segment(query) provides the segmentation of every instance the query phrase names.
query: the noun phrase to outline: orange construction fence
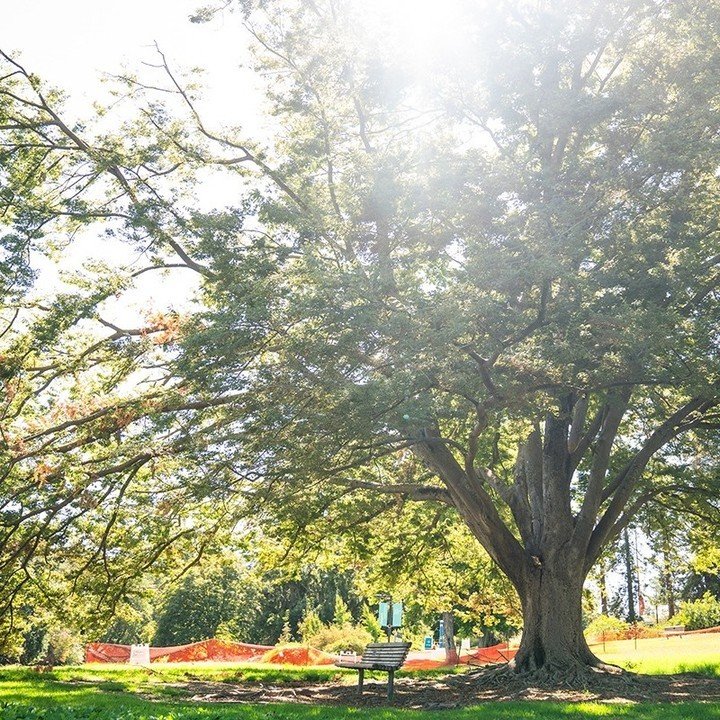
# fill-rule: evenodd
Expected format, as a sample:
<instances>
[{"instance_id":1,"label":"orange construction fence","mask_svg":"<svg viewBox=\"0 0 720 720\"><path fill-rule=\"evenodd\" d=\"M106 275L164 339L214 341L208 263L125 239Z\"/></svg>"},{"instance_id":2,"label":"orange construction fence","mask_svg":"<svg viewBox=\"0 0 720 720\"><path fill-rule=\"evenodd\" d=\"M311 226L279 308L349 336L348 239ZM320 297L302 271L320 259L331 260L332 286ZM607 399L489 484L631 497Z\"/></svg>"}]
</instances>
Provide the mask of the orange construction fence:
<instances>
[{"instance_id":1,"label":"orange construction fence","mask_svg":"<svg viewBox=\"0 0 720 720\"><path fill-rule=\"evenodd\" d=\"M304 666L313 665L329 665L334 663L335 656L308 646L296 645L275 647L233 642L215 639L211 639L184 645L168 647L149 647L150 661L154 663L211 661L220 662L261 662ZM107 643L91 643L86 646L85 663L129 663L132 646ZM458 662L466 664L482 664L503 663L513 658L517 650L508 648L506 642L490 647L480 648L461 654ZM409 670L435 669L447 666L444 650L411 651L403 668Z\"/></svg>"},{"instance_id":2,"label":"orange construction fence","mask_svg":"<svg viewBox=\"0 0 720 720\"><path fill-rule=\"evenodd\" d=\"M182 662L205 661L222 661L227 662L259 660L274 647L232 642L215 639L211 639L179 646L165 647L151 647L149 651L151 662ZM91 643L86 646L85 661L89 663L127 663L130 658L131 646L105 643Z\"/></svg>"},{"instance_id":3,"label":"orange construction fence","mask_svg":"<svg viewBox=\"0 0 720 720\"><path fill-rule=\"evenodd\" d=\"M481 648L475 648L460 655L458 660L460 664L481 665L503 663L508 661L515 656L517 649L509 649L506 642L489 647ZM427 651L411 651L403 667L406 670L430 670L449 666L443 649Z\"/></svg>"}]
</instances>

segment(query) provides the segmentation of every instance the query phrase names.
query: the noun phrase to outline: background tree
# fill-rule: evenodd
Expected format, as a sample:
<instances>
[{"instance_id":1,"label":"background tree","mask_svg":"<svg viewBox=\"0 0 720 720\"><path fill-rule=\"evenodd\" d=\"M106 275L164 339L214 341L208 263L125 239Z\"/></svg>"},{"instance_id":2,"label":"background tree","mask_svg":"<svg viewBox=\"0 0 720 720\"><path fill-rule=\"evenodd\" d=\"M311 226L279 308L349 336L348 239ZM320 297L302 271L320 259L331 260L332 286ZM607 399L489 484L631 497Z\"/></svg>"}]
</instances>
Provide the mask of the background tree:
<instances>
[{"instance_id":1,"label":"background tree","mask_svg":"<svg viewBox=\"0 0 720 720\"><path fill-rule=\"evenodd\" d=\"M157 619L157 627L152 643L158 646L170 646L200 641L218 636L219 631L235 640L245 640L256 616L259 597L259 589L251 574L242 568L237 558L221 557L212 562L206 562L186 576L166 599Z\"/></svg>"}]
</instances>

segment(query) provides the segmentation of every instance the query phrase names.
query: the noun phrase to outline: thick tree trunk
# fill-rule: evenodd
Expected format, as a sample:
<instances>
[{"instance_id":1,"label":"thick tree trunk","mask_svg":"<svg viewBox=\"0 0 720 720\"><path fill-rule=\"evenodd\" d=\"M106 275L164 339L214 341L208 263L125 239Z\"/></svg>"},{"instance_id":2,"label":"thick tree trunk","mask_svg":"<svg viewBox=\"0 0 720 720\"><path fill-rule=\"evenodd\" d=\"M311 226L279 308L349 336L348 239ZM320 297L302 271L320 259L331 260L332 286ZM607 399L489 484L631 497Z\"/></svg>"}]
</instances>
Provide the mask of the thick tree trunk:
<instances>
[{"instance_id":1,"label":"thick tree trunk","mask_svg":"<svg viewBox=\"0 0 720 720\"><path fill-rule=\"evenodd\" d=\"M519 672L543 671L549 675L585 669L589 666L603 667L602 663L590 650L583 634L581 604L583 580L582 573L558 566L553 568L545 564L531 572L524 587L520 589L523 612L524 628L520 647L514 662L515 669Z\"/></svg>"},{"instance_id":2,"label":"thick tree trunk","mask_svg":"<svg viewBox=\"0 0 720 720\"><path fill-rule=\"evenodd\" d=\"M649 435L639 451L613 476L609 476L614 442L630 402L631 388L608 393L591 422L587 423L587 398L572 392L557 398L557 412L547 412L542 429L538 422L519 448L512 478L498 477L491 467L477 468L478 438L488 424L481 407L461 463L456 454L459 443L442 437L437 422L422 429L412 451L444 482L443 501L454 506L470 530L517 589L523 608L524 630L521 645L513 664L517 671L544 674L553 682L563 677L585 680L593 668L609 669L589 649L582 630L582 583L607 542L616 538L640 505L627 508L639 477L654 454L677 434L689 415L714 407L716 403L695 397L671 415ZM589 464L585 493L578 510L573 501L574 474L585 456ZM491 395L496 396L486 359L470 350ZM510 524L498 509L501 504L511 511L514 523ZM632 590L631 559L628 555L629 594ZM634 599L631 594L629 606L634 615Z\"/></svg>"},{"instance_id":3,"label":"thick tree trunk","mask_svg":"<svg viewBox=\"0 0 720 720\"><path fill-rule=\"evenodd\" d=\"M666 531L663 540L663 563L664 567L663 578L663 582L668 609L668 617L672 618L676 613L673 578L672 567L672 563L670 557L670 539Z\"/></svg>"}]
</instances>

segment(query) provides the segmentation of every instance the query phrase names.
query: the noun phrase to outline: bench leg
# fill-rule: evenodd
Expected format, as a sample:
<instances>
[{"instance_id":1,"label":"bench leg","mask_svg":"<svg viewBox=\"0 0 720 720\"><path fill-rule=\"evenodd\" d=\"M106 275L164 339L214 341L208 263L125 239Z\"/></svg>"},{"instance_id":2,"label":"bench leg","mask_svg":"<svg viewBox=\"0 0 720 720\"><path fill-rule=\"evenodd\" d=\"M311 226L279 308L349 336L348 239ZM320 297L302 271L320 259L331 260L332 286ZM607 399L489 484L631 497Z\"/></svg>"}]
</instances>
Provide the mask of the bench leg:
<instances>
[{"instance_id":1,"label":"bench leg","mask_svg":"<svg viewBox=\"0 0 720 720\"><path fill-rule=\"evenodd\" d=\"M361 695L363 693L364 675L364 668L360 668L358 671L359 675L358 676L358 690Z\"/></svg>"},{"instance_id":2,"label":"bench leg","mask_svg":"<svg viewBox=\"0 0 720 720\"><path fill-rule=\"evenodd\" d=\"M389 702L393 699L394 691L394 670L390 670L388 674L388 689L387 696Z\"/></svg>"}]
</instances>

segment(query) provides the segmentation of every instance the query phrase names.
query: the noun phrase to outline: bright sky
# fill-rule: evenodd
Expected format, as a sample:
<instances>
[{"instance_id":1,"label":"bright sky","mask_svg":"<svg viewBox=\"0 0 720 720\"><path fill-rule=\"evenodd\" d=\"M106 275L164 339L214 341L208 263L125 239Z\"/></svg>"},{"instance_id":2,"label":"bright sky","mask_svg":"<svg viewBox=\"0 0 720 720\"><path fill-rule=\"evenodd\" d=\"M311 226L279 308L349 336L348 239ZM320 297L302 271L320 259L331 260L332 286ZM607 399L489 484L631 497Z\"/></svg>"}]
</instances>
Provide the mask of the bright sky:
<instances>
[{"instance_id":1,"label":"bright sky","mask_svg":"<svg viewBox=\"0 0 720 720\"><path fill-rule=\"evenodd\" d=\"M180 68L202 67L207 69L208 99L219 116L224 113L236 122L255 117L258 95L252 93L250 72L241 73L239 66L245 56L238 18L227 13L209 24L191 24L187 18L202 4L202 0L28 0L23 0L4 10L0 33L0 47L19 56L26 68L69 93L69 104L73 111L85 111L106 92L98 82L104 72L119 73L123 67L136 72L142 70L142 62L154 62L154 42L158 44L173 65Z\"/></svg>"},{"instance_id":2,"label":"bright sky","mask_svg":"<svg viewBox=\"0 0 720 720\"><path fill-rule=\"evenodd\" d=\"M131 70L140 70L142 61L153 62L153 46L156 41L174 65L186 68L201 67L207 70L208 95L207 104L217 116L232 117L234 122L253 123L260 97L249 71L241 72L238 65L248 58L245 49L247 36L243 34L237 14L220 13L209 23L193 24L187 19L200 7L209 4L207 0L41 0L4 0L7 4L0 27L0 47L15 54L20 51L20 58L27 68L70 93L72 108L88 107L101 96L98 80L104 72L117 73L124 65ZM405 51L419 62L427 58L427 48L451 42L458 31L457 16L458 0L361 0L361 7L380 24L392 27Z\"/></svg>"},{"instance_id":3,"label":"bright sky","mask_svg":"<svg viewBox=\"0 0 720 720\"><path fill-rule=\"evenodd\" d=\"M110 103L109 84L101 83L104 74L133 73L150 83L163 83L160 75L143 63L157 63L156 42L178 75L197 66L203 68L202 82L205 88L198 106L209 127L218 131L224 124L242 127L247 138L263 138L261 107L263 98L260 82L248 67L247 34L243 31L239 16L228 12L220 13L210 23L192 24L188 17L209 0L18 0L4 10L0 33L0 47L49 84L65 91L68 97L62 114L71 121L94 117L93 102ZM455 0L359 0L370 22L389 29L407 56L421 67L429 62L427 48L440 46L453 38L453 11L459 3ZM114 322L138 314L139 308L172 306L193 287L192 273L178 271L161 278L157 272L144 275L132 298L125 297L114 310ZM80 265L93 256L125 264L134 260L127 256L127 248L89 234L74 241L71 263ZM200 190L198 200L204 206L232 204L236 199L237 189L216 180ZM43 268L43 287L46 292L56 284L57 271L38 260ZM67 270L69 258L65 258L62 265Z\"/></svg>"}]
</instances>

